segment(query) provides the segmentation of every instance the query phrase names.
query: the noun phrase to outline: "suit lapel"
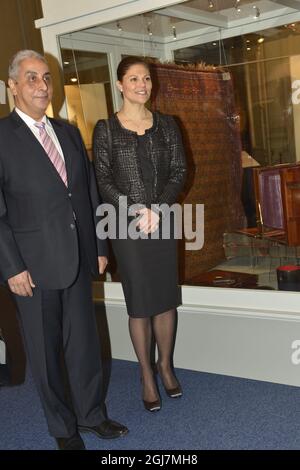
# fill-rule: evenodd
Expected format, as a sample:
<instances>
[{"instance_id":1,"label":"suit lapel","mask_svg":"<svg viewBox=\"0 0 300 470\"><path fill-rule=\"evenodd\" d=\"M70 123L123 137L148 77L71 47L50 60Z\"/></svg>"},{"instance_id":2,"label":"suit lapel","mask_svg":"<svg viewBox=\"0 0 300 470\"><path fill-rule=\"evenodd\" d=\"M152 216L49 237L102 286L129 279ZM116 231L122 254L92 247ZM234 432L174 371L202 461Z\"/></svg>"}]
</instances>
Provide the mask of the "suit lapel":
<instances>
[{"instance_id":1,"label":"suit lapel","mask_svg":"<svg viewBox=\"0 0 300 470\"><path fill-rule=\"evenodd\" d=\"M11 115L15 127L15 131L17 135L21 140L24 144L24 148L26 148L26 152L32 150L31 154L39 158L44 157L46 163L58 180L63 186L66 190L67 189L65 185L54 166L50 160L48 156L43 147L26 124L14 110ZM63 152L65 161L68 180L68 186L70 187L72 179L72 174L71 155L72 153L70 149L71 146L62 129L62 126L58 123L51 120L52 125L59 141Z\"/></svg>"}]
</instances>

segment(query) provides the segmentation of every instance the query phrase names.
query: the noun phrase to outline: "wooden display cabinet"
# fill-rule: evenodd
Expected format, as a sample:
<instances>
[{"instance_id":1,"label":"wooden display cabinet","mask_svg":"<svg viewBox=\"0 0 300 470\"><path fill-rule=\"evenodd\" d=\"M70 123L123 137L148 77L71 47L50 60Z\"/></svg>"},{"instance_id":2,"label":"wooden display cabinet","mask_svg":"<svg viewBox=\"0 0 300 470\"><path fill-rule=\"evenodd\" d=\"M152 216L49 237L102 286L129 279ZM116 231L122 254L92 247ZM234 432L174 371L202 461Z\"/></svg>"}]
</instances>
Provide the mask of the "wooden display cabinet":
<instances>
[{"instance_id":1,"label":"wooden display cabinet","mask_svg":"<svg viewBox=\"0 0 300 470\"><path fill-rule=\"evenodd\" d=\"M253 168L256 203L257 225L257 231L262 237L271 239L290 246L300 246L300 164L284 164L267 167L259 167Z\"/></svg>"}]
</instances>

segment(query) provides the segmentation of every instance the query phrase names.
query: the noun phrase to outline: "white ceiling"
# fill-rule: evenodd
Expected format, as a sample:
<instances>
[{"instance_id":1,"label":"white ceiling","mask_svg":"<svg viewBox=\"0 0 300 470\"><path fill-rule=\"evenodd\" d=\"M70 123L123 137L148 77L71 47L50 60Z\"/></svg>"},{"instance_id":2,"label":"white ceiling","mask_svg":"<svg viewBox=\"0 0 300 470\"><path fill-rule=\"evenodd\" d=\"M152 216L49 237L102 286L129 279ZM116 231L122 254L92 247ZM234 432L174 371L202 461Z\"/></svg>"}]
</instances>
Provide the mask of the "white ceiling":
<instances>
[{"instance_id":1,"label":"white ceiling","mask_svg":"<svg viewBox=\"0 0 300 470\"><path fill-rule=\"evenodd\" d=\"M259 24L261 21L279 17L300 11L300 0L260 0L256 2L249 0L240 0L239 4L241 11L237 12L237 0L212 0L213 8L209 8L209 0L188 0L174 6L141 15L123 19L118 22L109 23L86 30L91 33L112 36L122 37L127 39L141 37L145 40L154 40L165 44L174 40L174 27L176 33L177 39L184 39L196 32L203 32L209 30L227 30L233 27L247 25L254 23Z\"/></svg>"}]
</instances>

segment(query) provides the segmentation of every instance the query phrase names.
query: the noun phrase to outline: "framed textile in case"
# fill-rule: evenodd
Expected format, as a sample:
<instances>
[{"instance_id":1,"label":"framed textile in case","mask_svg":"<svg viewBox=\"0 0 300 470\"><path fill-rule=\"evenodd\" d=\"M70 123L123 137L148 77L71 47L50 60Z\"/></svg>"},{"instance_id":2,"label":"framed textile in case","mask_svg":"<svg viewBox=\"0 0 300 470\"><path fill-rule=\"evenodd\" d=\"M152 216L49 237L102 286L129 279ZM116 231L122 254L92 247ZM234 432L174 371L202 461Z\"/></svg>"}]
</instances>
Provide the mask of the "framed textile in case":
<instances>
[{"instance_id":1,"label":"framed textile in case","mask_svg":"<svg viewBox=\"0 0 300 470\"><path fill-rule=\"evenodd\" d=\"M214 67L192 66L187 67L168 64L154 63L151 67L153 82L152 109L174 116L181 129L188 162L188 181L182 202L192 204L200 203L204 204L204 245L202 249L197 251L181 251L181 283L186 282L192 277L215 266L225 259L223 245L223 236L224 232L232 231L243 226L244 216L241 201L241 181L242 177L241 148L238 117L235 110L232 80L230 74Z\"/></svg>"}]
</instances>

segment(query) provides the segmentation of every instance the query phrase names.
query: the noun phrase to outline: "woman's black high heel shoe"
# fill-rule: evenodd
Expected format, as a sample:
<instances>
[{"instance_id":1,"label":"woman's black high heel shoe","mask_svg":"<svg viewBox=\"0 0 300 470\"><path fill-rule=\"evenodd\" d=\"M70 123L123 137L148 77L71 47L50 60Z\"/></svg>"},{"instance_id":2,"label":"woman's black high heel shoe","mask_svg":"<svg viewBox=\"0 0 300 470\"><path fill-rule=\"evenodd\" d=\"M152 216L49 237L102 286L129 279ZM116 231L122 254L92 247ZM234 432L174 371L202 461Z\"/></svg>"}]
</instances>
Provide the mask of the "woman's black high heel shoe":
<instances>
[{"instance_id":1,"label":"woman's black high heel shoe","mask_svg":"<svg viewBox=\"0 0 300 470\"><path fill-rule=\"evenodd\" d=\"M176 377L178 384L176 387L172 388L168 388L164 385L163 380L162 373L161 375L160 369L158 363L156 365L156 369L162 380L163 386L165 391L169 398L180 398L183 394L182 389L177 379Z\"/></svg>"},{"instance_id":2,"label":"woman's black high heel shoe","mask_svg":"<svg viewBox=\"0 0 300 470\"><path fill-rule=\"evenodd\" d=\"M151 412L155 412L160 410L161 408L161 400L159 399L152 402L149 402L145 400L143 400L144 406L147 411Z\"/></svg>"},{"instance_id":3,"label":"woman's black high heel shoe","mask_svg":"<svg viewBox=\"0 0 300 470\"><path fill-rule=\"evenodd\" d=\"M161 401L160 396L157 400L153 401L147 401L143 399L143 403L146 410L150 412L156 412L160 410L161 408ZM141 376L141 382L143 385L143 381Z\"/></svg>"},{"instance_id":4,"label":"woman's black high heel shoe","mask_svg":"<svg viewBox=\"0 0 300 470\"><path fill-rule=\"evenodd\" d=\"M164 388L167 395L171 398L180 398L183 394L182 390L180 385L179 385L174 388L170 389L167 389L165 386Z\"/></svg>"}]
</instances>

